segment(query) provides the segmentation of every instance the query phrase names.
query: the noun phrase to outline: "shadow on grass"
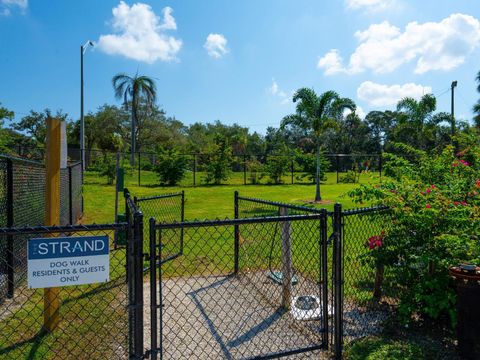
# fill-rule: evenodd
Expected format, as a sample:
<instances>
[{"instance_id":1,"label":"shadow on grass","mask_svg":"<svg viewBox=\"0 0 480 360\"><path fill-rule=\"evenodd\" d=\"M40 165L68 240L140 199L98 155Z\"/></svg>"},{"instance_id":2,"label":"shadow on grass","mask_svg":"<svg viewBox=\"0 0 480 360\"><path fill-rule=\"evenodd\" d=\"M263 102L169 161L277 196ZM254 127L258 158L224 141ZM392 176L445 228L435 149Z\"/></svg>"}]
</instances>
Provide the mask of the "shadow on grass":
<instances>
[{"instance_id":1,"label":"shadow on grass","mask_svg":"<svg viewBox=\"0 0 480 360\"><path fill-rule=\"evenodd\" d=\"M30 338L16 343L10 346L0 350L0 358L4 355L8 355L12 351L16 350L20 347L27 345L31 345L30 350L26 356L26 359L31 359L35 358L35 354L36 354L44 339L49 333L42 328L40 331Z\"/></svg>"}]
</instances>

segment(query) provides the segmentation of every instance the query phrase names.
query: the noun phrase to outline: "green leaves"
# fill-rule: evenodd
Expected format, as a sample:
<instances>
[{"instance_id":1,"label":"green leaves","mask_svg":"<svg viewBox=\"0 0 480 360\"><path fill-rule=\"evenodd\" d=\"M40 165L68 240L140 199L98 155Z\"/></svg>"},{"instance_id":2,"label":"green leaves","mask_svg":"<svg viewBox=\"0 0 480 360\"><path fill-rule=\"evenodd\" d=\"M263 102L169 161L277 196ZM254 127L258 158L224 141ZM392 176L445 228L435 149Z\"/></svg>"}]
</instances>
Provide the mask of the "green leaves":
<instances>
[{"instance_id":1,"label":"green leaves","mask_svg":"<svg viewBox=\"0 0 480 360\"><path fill-rule=\"evenodd\" d=\"M448 314L453 325L456 319L455 308L455 294L448 272L449 267L463 262L472 263L480 263L480 244L478 237L480 226L480 181L479 150L478 146L472 146L456 155L451 147L446 147L440 155L432 156L407 146L399 146L408 154L408 158L389 154L385 156L387 163L386 172L390 177L380 186L364 185L348 193L357 202L370 201L376 204L389 205L393 220L387 225L386 246L379 251L370 253L374 263L384 265L393 275L390 281L397 282L400 293L399 315L407 322L415 314L435 319Z\"/></svg>"}]
</instances>

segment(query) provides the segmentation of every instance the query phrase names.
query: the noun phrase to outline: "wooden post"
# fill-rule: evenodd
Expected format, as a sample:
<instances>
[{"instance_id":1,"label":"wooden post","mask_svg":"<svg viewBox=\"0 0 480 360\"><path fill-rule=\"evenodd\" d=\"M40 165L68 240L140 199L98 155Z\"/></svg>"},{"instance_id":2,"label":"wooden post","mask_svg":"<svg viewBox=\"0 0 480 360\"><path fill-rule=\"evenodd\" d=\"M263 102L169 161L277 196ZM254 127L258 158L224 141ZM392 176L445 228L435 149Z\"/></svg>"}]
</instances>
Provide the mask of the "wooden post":
<instances>
[{"instance_id":1,"label":"wooden post","mask_svg":"<svg viewBox=\"0 0 480 360\"><path fill-rule=\"evenodd\" d=\"M282 251L282 275L283 273L282 282L282 307L287 310L289 309L291 304L292 282L293 273L292 270L292 264L291 241L291 229L289 221L285 221L281 223L282 233L281 231ZM280 210L280 216L288 216L288 209L283 207Z\"/></svg>"},{"instance_id":2,"label":"wooden post","mask_svg":"<svg viewBox=\"0 0 480 360\"><path fill-rule=\"evenodd\" d=\"M46 151L46 179L45 226L60 225L60 171L61 149L61 122L59 119L47 118ZM44 329L49 332L53 331L58 325L59 321L60 297L60 290L57 286L56 288L44 288Z\"/></svg>"}]
</instances>

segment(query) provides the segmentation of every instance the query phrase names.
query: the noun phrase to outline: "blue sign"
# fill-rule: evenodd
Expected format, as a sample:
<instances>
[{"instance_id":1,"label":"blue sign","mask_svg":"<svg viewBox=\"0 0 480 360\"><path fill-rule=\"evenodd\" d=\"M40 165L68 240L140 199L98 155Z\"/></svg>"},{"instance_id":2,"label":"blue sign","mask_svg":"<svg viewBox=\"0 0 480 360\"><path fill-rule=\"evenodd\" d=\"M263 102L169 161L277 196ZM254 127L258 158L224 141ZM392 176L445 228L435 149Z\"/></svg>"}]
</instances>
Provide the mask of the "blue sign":
<instances>
[{"instance_id":1,"label":"blue sign","mask_svg":"<svg viewBox=\"0 0 480 360\"><path fill-rule=\"evenodd\" d=\"M109 253L109 249L108 236L87 236L83 237L73 237L51 238L44 238L32 239L29 241L28 252L28 260L39 259L48 259L68 257L80 257L87 256L104 255Z\"/></svg>"},{"instance_id":2,"label":"blue sign","mask_svg":"<svg viewBox=\"0 0 480 360\"><path fill-rule=\"evenodd\" d=\"M36 238L28 241L28 284L30 288L43 288L63 286L89 284L109 281L109 237L105 235L103 236L63 237Z\"/></svg>"}]
</instances>

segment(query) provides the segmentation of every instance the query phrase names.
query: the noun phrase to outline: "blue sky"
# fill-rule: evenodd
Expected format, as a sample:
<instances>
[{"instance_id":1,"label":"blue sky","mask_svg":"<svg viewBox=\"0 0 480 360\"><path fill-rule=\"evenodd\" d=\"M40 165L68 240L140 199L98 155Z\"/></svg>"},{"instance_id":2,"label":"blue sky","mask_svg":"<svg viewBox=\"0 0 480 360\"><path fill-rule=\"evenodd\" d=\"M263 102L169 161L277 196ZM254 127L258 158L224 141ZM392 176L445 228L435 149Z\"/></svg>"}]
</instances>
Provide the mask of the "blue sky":
<instances>
[{"instance_id":1,"label":"blue sky","mask_svg":"<svg viewBox=\"0 0 480 360\"><path fill-rule=\"evenodd\" d=\"M292 92L302 86L312 87L319 93L331 89L353 99L360 108L360 114L390 108L403 96L419 97L427 91L438 95L438 110L450 111L449 86L456 79L456 118L471 119L471 108L479 97L474 79L480 68L480 3L476 0L428 0L422 1L392 0L340 0L336 1L296 0L229 1L221 0L200 1L196 0L131 2L85 0L81 1L0 0L0 102L21 117L31 109L62 109L73 119L79 118L79 47L88 40L95 41L95 48L87 51L85 58L85 109L91 112L104 103L120 103L114 99L111 83L112 76L119 72L146 74L157 79L159 105L186 124L219 120L226 123L237 123L263 133L267 126L278 126L282 117L295 109L290 99Z\"/></svg>"}]
</instances>

